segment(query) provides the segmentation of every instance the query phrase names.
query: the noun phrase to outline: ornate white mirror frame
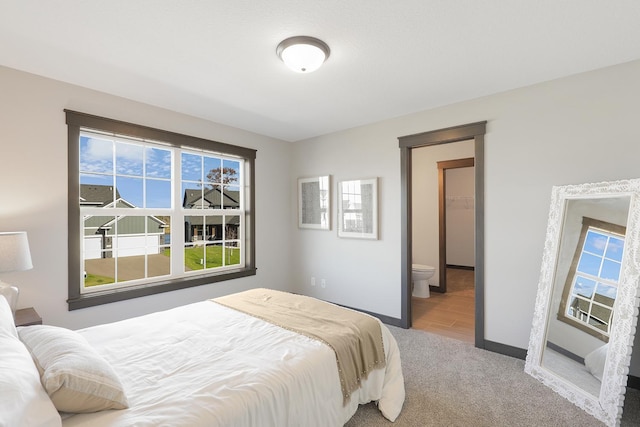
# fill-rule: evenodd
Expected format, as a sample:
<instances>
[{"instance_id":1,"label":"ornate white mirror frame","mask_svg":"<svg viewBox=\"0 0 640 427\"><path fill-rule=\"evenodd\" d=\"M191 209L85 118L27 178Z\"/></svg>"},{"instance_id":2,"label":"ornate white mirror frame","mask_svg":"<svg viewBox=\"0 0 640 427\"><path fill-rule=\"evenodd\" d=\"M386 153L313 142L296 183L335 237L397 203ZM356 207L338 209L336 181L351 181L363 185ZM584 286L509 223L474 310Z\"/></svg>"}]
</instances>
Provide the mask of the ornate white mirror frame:
<instances>
[{"instance_id":1,"label":"ornate white mirror frame","mask_svg":"<svg viewBox=\"0 0 640 427\"><path fill-rule=\"evenodd\" d=\"M632 348L637 321L640 269L640 196L640 179L553 187L548 223L531 333L525 367L526 372L609 426L619 425L621 419ZM557 306L552 303L554 296L554 287L565 283L568 267L560 265L560 255L568 207L575 201L590 201L607 203L607 198L613 201L617 198L629 202L623 253L608 340L608 345L599 392L589 392L580 386L548 368L548 364L543 363L543 357L548 350L547 343L550 324L558 313Z\"/></svg>"}]
</instances>

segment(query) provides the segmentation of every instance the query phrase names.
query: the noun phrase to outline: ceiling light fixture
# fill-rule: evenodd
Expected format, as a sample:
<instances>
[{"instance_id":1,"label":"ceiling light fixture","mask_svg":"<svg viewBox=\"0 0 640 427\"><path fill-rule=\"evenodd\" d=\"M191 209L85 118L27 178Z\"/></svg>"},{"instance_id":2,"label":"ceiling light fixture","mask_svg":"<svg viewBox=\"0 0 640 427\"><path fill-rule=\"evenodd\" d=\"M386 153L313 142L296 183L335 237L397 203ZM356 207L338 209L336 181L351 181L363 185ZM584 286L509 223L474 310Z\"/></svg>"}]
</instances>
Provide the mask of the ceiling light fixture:
<instances>
[{"instance_id":1,"label":"ceiling light fixture","mask_svg":"<svg viewBox=\"0 0 640 427\"><path fill-rule=\"evenodd\" d=\"M301 73L309 73L317 70L330 55L330 49L328 45L319 39L307 36L295 36L283 40L277 47L276 53L280 58L291 70Z\"/></svg>"}]
</instances>

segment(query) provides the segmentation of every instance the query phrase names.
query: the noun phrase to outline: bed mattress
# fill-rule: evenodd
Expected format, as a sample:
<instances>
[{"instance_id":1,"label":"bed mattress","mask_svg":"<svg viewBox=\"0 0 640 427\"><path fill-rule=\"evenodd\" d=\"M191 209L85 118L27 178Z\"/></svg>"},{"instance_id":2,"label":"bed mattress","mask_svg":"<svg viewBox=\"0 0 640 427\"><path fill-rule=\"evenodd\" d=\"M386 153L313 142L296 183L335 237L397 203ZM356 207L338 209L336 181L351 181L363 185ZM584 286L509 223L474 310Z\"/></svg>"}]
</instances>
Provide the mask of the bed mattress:
<instances>
[{"instance_id":1,"label":"bed mattress","mask_svg":"<svg viewBox=\"0 0 640 427\"><path fill-rule=\"evenodd\" d=\"M334 351L323 343L210 301L205 301L110 324L87 328L78 331L111 364L122 382L129 401L129 409L63 416L63 427L138 426L261 426L341 426L352 417L360 404L376 401L383 416L392 421L399 415L405 396L404 383L397 344L388 329L381 324L386 361L386 367L372 371L348 402L344 405Z\"/></svg>"}]
</instances>

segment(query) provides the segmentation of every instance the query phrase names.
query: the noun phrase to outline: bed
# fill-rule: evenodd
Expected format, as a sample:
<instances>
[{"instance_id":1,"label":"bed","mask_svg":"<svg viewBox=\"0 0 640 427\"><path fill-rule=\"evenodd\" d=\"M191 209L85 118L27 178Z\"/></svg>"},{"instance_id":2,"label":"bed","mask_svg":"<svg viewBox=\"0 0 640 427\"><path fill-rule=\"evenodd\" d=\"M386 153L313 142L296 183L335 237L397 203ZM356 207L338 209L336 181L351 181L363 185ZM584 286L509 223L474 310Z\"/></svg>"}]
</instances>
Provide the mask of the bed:
<instances>
[{"instance_id":1,"label":"bed","mask_svg":"<svg viewBox=\"0 0 640 427\"><path fill-rule=\"evenodd\" d=\"M247 298L293 298L292 308L304 307L307 303L324 304L347 315L365 316L374 322L379 331L384 357L364 357L361 350L377 338L356 339L347 351L337 352L335 342L269 318L263 313L249 313L245 306L234 306L222 297L122 321L74 331L48 326L18 328L14 335L9 326L0 324L0 353L11 346L18 354L0 358L0 425L30 425L76 427L127 426L341 426L351 418L361 403L376 402L382 416L393 422L401 411L405 396L404 383L397 344L389 330L376 318L313 299L265 289L255 289L235 295ZM305 318L320 318L312 328L325 329L335 316L331 313L325 318L315 310ZM341 359L346 353L362 371L354 378L344 378L349 362ZM99 382L101 395L87 397L82 382ZM4 377L17 370L22 376L18 379ZM63 366L65 358L71 358L71 368ZM6 323L2 318L3 305L0 300L0 323ZM355 382L358 386L345 389L345 384ZM289 313L280 306L275 311ZM70 350L78 346L77 355Z\"/></svg>"}]
</instances>

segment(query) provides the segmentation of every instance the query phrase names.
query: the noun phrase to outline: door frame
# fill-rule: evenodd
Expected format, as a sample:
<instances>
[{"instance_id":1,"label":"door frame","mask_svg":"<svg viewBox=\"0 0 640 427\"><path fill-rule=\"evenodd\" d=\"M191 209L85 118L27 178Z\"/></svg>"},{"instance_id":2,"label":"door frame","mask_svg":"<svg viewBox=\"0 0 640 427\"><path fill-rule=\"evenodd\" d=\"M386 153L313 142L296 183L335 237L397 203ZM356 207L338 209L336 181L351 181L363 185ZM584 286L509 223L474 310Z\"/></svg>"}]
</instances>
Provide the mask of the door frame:
<instances>
[{"instance_id":1,"label":"door frame","mask_svg":"<svg viewBox=\"0 0 640 427\"><path fill-rule=\"evenodd\" d=\"M430 286L430 290L441 293L445 293L447 289L446 272L447 267L446 256L447 251L446 206L446 170L469 167L474 167L474 157L441 161L437 161L438 175L439 235L439 286Z\"/></svg>"},{"instance_id":2,"label":"door frame","mask_svg":"<svg viewBox=\"0 0 640 427\"><path fill-rule=\"evenodd\" d=\"M475 289L475 346L479 348L485 348L484 329L484 136L486 132L486 121L485 121L399 137L401 172L401 311L400 327L410 328L412 323L411 316L411 283L412 245L412 205L411 201L412 179L411 153L413 148L450 143L468 140L474 140L475 175L475 269L474 273Z\"/></svg>"}]
</instances>

